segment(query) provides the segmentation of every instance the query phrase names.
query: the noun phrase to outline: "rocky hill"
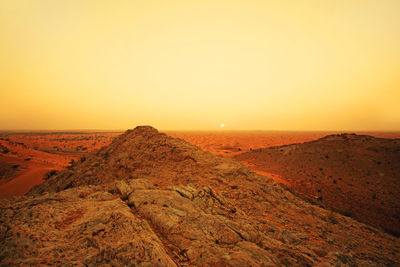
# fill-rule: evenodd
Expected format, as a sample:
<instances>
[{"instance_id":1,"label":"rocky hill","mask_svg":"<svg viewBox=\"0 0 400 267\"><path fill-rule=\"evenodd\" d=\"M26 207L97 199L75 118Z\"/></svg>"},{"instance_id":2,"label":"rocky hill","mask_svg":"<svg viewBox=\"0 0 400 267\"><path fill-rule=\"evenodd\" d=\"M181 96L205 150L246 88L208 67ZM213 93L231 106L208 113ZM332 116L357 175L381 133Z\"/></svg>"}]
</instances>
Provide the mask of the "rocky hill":
<instances>
[{"instance_id":1,"label":"rocky hill","mask_svg":"<svg viewBox=\"0 0 400 267\"><path fill-rule=\"evenodd\" d=\"M377 138L367 135L345 134L330 135L312 142L260 149L239 155L235 158L251 165L253 169L275 174L281 176L292 190L308 200L334 210L358 220L380 228L394 235L400 235L400 139L391 139Z\"/></svg>"},{"instance_id":2,"label":"rocky hill","mask_svg":"<svg viewBox=\"0 0 400 267\"><path fill-rule=\"evenodd\" d=\"M110 145L92 153L87 157L73 164L67 169L51 176L43 183L33 188L27 196L0 201L0 238L1 242L0 265L27 265L50 264L59 265L164 266L319 266L339 265L349 266L400 265L400 243L398 238L344 216L308 203L281 187L272 180L254 173L236 160L213 155L179 139L173 139L151 127L145 126L130 130L114 140Z\"/></svg>"}]
</instances>

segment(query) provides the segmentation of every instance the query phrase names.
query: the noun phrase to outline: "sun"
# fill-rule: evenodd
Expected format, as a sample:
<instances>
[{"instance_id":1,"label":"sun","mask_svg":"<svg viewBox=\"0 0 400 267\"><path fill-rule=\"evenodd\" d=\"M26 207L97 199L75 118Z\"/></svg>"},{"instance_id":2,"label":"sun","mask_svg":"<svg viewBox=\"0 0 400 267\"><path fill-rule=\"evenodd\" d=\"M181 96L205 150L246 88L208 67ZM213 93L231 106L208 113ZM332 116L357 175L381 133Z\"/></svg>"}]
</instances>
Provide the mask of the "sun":
<instances>
[{"instance_id":1,"label":"sun","mask_svg":"<svg viewBox=\"0 0 400 267\"><path fill-rule=\"evenodd\" d=\"M224 128L225 126L224 122L223 124L222 122L220 125L221 128Z\"/></svg>"}]
</instances>

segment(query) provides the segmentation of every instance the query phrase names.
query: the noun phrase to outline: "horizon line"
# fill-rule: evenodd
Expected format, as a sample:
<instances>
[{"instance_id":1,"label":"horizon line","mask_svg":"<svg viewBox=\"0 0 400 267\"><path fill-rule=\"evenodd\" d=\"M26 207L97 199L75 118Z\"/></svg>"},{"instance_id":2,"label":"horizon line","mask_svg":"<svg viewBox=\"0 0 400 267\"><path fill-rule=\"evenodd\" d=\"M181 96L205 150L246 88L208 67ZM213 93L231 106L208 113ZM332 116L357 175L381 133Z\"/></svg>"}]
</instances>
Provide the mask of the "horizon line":
<instances>
[{"instance_id":1,"label":"horizon line","mask_svg":"<svg viewBox=\"0 0 400 267\"><path fill-rule=\"evenodd\" d=\"M170 132L348 132L400 132L400 128L399 130L358 130L353 129L351 130L347 129L323 130L325 129L313 130L298 130L290 129L292 130L285 129L279 130L275 129L271 130L263 129L159 129L155 127L154 128L161 132L163 131ZM107 133L116 132L124 132L130 129L133 129L139 126L145 126L143 125L139 125L132 128L120 129L0 129L0 132L9 132L13 133L22 132L32 133L39 132L109 132Z\"/></svg>"}]
</instances>

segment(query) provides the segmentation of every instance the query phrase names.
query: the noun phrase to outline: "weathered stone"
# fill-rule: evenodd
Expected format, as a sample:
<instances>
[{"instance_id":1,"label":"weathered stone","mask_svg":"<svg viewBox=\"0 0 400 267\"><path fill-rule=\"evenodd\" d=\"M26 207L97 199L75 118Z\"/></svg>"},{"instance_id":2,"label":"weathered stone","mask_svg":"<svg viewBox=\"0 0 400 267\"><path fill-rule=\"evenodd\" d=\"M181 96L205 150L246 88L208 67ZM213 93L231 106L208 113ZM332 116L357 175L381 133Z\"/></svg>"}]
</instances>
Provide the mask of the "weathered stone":
<instances>
[{"instance_id":1,"label":"weathered stone","mask_svg":"<svg viewBox=\"0 0 400 267\"><path fill-rule=\"evenodd\" d=\"M58 172L40 185L33 188L26 197L0 201L0 244L0 265L50 265L167 266L298 266L354 264L359 266L378 265L400 266L400 243L398 238L389 235L346 217L335 213L335 224L328 218L332 213L302 200L269 179L255 174L235 160L212 155L182 140L169 137L150 127L139 127L125 133L113 141L110 145L88 155L85 161L76 162L70 169Z\"/></svg>"}]
</instances>

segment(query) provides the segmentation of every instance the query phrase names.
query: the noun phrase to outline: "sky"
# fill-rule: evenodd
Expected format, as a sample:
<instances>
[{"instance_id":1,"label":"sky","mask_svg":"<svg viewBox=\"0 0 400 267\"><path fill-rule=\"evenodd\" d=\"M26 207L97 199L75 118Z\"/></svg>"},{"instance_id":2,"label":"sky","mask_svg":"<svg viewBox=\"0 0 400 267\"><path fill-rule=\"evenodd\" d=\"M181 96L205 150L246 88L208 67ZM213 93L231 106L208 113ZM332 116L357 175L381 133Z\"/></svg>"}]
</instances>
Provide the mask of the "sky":
<instances>
[{"instance_id":1,"label":"sky","mask_svg":"<svg viewBox=\"0 0 400 267\"><path fill-rule=\"evenodd\" d=\"M360 0L234 1L148 0L144 1L72 0L0 0L0 130L126 129L141 125L151 125L163 130L220 130L250 130L357 130L400 131L400 0Z\"/></svg>"}]
</instances>

